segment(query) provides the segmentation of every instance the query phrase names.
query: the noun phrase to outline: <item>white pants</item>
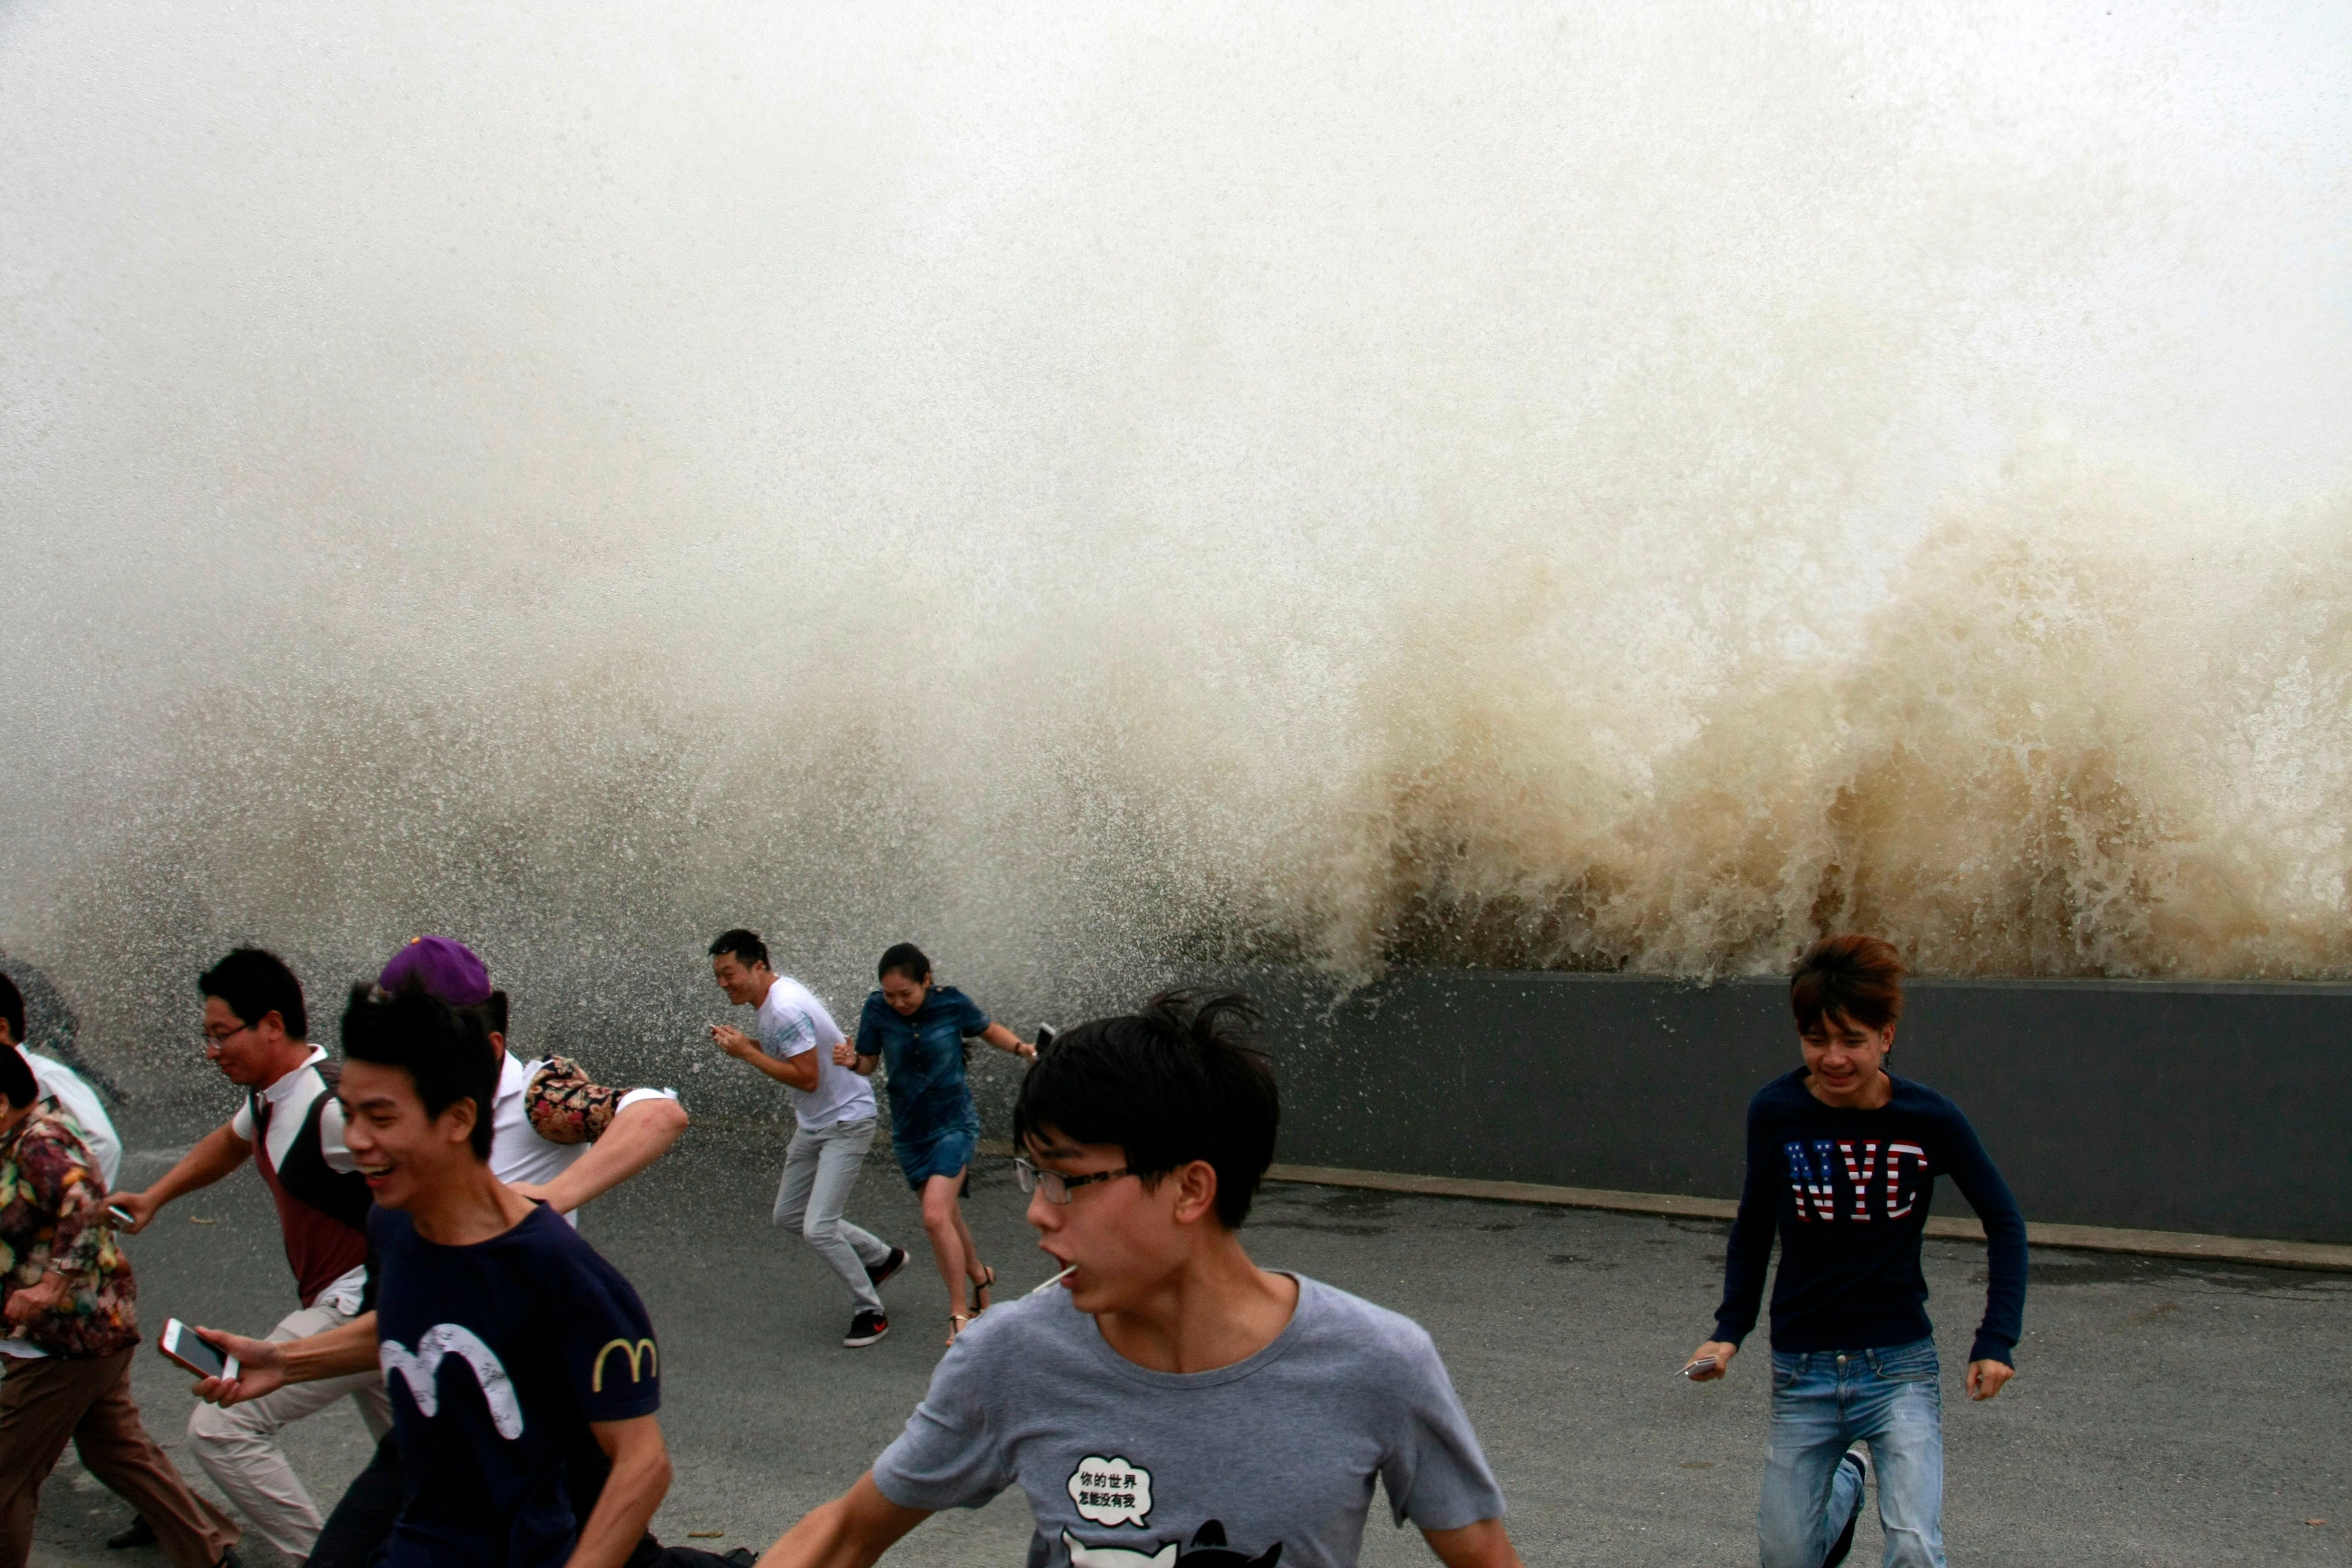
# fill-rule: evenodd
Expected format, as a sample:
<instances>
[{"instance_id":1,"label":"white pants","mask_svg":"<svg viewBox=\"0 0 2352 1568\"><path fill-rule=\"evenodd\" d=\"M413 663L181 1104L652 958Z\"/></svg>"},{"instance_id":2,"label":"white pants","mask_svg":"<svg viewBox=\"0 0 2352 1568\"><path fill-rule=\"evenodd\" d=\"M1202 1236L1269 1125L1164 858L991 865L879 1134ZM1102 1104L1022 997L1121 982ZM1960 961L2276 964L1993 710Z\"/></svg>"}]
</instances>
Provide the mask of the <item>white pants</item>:
<instances>
[{"instance_id":1,"label":"white pants","mask_svg":"<svg viewBox=\"0 0 2352 1568\"><path fill-rule=\"evenodd\" d=\"M391 1426L389 1404L381 1373L373 1370L320 1381L289 1384L261 1398L226 1408L201 1401L190 1415L187 1430L198 1463L257 1532L283 1553L298 1559L309 1556L324 1524L321 1515L277 1441L277 1434L288 1425L325 1409L347 1395L352 1398L372 1436L380 1439ZM348 1324L352 1317L324 1305L299 1310L282 1320L267 1338L279 1343L324 1332Z\"/></svg>"}]
</instances>

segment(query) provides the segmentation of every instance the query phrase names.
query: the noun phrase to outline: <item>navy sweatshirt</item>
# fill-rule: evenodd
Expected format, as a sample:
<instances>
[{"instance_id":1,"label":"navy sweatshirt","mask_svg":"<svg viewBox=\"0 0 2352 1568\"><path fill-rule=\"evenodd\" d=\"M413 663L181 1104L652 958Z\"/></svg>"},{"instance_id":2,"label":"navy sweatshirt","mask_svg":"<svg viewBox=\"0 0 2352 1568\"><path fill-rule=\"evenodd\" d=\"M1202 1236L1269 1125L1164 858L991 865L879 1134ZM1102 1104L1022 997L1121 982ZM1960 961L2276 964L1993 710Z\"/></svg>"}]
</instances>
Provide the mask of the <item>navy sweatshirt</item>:
<instances>
[{"instance_id":1,"label":"navy sweatshirt","mask_svg":"<svg viewBox=\"0 0 2352 1568\"><path fill-rule=\"evenodd\" d=\"M1824 1105L1807 1090L1801 1068L1759 1089L1748 1107L1747 1180L1727 1253L1725 1290L1714 1338L1737 1345L1755 1325L1775 1233L1781 1242L1781 1258L1772 1295L1771 1346L1784 1353L1896 1346L1931 1336L1920 1247L1937 1174L1951 1176L1988 1232L1988 1305L1969 1357L2014 1365L2026 1285L2027 1234L2017 1205L1965 1116L1947 1097L1894 1076L1890 1103L1874 1110Z\"/></svg>"}]
</instances>

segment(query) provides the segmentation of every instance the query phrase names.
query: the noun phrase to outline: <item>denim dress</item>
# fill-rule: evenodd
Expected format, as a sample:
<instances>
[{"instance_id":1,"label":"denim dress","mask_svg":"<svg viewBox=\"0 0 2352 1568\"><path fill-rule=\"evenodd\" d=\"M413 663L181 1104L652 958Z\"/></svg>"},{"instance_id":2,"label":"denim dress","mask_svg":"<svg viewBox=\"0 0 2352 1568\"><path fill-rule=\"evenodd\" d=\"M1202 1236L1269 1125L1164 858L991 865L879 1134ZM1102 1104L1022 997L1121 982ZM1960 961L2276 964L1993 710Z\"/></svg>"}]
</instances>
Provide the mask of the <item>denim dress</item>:
<instances>
[{"instance_id":1,"label":"denim dress","mask_svg":"<svg viewBox=\"0 0 2352 1568\"><path fill-rule=\"evenodd\" d=\"M857 1031L856 1048L861 1056L880 1056L885 1066L895 1153L911 1188L919 1191L930 1175L956 1176L969 1166L976 1148L980 1124L965 1075L963 1040L985 1032L992 1021L981 1008L953 986L933 985L914 1016L900 1016L877 989L866 1000Z\"/></svg>"}]
</instances>

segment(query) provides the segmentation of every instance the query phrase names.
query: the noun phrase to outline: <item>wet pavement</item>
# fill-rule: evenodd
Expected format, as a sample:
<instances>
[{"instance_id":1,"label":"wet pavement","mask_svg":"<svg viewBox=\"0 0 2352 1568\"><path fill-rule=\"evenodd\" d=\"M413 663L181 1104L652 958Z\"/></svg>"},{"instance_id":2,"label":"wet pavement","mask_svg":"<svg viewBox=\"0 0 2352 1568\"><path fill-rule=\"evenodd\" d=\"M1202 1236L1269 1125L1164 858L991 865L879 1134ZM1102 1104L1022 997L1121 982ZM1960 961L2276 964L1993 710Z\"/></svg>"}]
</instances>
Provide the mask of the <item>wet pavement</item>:
<instances>
[{"instance_id":1,"label":"wet pavement","mask_svg":"<svg viewBox=\"0 0 2352 1568\"><path fill-rule=\"evenodd\" d=\"M1947 1536L1956 1565L2347 1563L2352 1551L2352 1278L2050 1251L2035 1256L2019 1377L1996 1402L1973 1405L1959 1393L1960 1363L1982 1300L1982 1248L1930 1242L1927 1266L1946 1364ZM1417 1318L1435 1336L1506 1490L1514 1534L1529 1564L1732 1564L1755 1561L1752 1524L1767 1408L1761 1335L1725 1384L1689 1386L1673 1374L1712 1322L1725 1227L1717 1224L1286 1184L1268 1189L1246 1235L1260 1262L1300 1270ZM656 1529L679 1544L763 1547L803 1510L849 1485L905 1420L940 1352L946 1305L908 1191L879 1151L859 1187L851 1216L917 1254L887 1290L894 1331L866 1352L840 1348L846 1301L806 1247L766 1225L784 1132L774 1125L703 1123L660 1165L591 1210L584 1232L637 1283L662 1332L666 1427L677 1474ZM293 1303L268 1197L249 1172L173 1207L131 1246L150 1339L167 1313L259 1333ZM129 1513L68 1457L43 1494L36 1568L156 1568L160 1553L102 1550ZM1025 1503L1010 1494L983 1510L933 1518L884 1561L917 1568L1021 1563L1030 1529ZM1031 1242L1008 1169L985 1161L967 1208L986 1256L1014 1291L1051 1272ZM325 1507L366 1458L363 1430L347 1407L291 1427L288 1448ZM149 1351L139 1356L136 1391L151 1428L187 1469L185 1377ZM1390 1530L1381 1512L1368 1533L1365 1563L1433 1563L1415 1533ZM177 1150L142 1146L135 1122L126 1181L152 1180ZM1866 1517L1852 1562L1877 1562L1879 1534ZM282 1561L252 1537L242 1552L258 1568Z\"/></svg>"}]
</instances>

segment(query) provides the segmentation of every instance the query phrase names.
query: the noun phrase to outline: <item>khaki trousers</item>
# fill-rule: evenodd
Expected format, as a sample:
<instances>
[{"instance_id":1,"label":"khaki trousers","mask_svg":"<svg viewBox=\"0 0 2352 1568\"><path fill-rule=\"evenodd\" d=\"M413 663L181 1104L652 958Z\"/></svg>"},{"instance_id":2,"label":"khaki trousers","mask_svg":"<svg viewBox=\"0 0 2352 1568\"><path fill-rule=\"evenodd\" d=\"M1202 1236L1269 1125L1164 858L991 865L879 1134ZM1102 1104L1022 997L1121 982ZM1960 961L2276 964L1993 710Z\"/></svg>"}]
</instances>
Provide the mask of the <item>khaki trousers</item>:
<instances>
[{"instance_id":1,"label":"khaki trousers","mask_svg":"<svg viewBox=\"0 0 2352 1568\"><path fill-rule=\"evenodd\" d=\"M381 1373L373 1370L331 1379L289 1384L259 1399L226 1407L198 1402L186 1426L195 1459L257 1532L289 1557L308 1558L324 1523L316 1504L293 1469L278 1438L283 1428L349 1397L354 1401L372 1437L380 1439L392 1425L388 1399ZM329 1306L299 1309L281 1321L268 1336L272 1342L285 1342L341 1328L352 1320Z\"/></svg>"},{"instance_id":2,"label":"khaki trousers","mask_svg":"<svg viewBox=\"0 0 2352 1568\"><path fill-rule=\"evenodd\" d=\"M7 1358L0 1365L0 1568L26 1568L33 1542L38 1493L70 1438L86 1468L150 1523L174 1568L212 1568L240 1535L227 1517L191 1491L175 1468L143 1428L129 1384L134 1347L100 1358Z\"/></svg>"}]
</instances>

